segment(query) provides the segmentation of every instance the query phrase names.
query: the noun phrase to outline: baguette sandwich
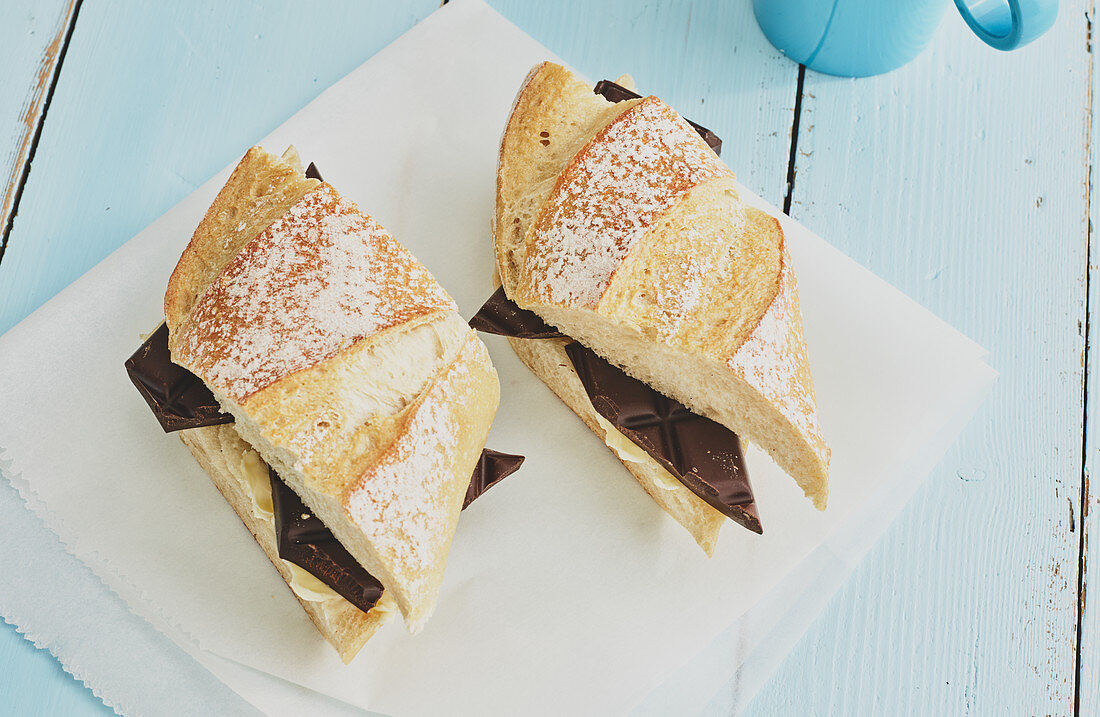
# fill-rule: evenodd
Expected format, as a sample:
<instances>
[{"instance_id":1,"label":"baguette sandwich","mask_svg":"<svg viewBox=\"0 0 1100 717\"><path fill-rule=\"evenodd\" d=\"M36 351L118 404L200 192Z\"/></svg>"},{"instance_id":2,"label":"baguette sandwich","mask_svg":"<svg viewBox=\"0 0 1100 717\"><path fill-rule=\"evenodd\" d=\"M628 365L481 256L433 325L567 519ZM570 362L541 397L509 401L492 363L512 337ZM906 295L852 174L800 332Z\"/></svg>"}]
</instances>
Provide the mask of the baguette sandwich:
<instances>
[{"instance_id":1,"label":"baguette sandwich","mask_svg":"<svg viewBox=\"0 0 1100 717\"><path fill-rule=\"evenodd\" d=\"M169 280L164 305L165 323L126 364L135 383L168 430L180 429L180 437L267 554L318 629L347 663L392 614L399 611L411 633L421 629L433 610L459 514L467 502L523 459L482 451L499 399L499 382L484 345L457 312L454 302L415 258L369 216L302 165L293 147L280 158L255 146L244 156L204 217Z\"/></svg>"},{"instance_id":2,"label":"baguette sandwich","mask_svg":"<svg viewBox=\"0 0 1100 717\"><path fill-rule=\"evenodd\" d=\"M741 202L733 175L715 152L721 144L708 132L687 122L658 98L635 95L629 78L592 87L568 69L547 61L532 69L518 93L501 140L493 234L498 280L497 311L541 320L547 330L504 331L518 356L612 448L650 496L687 529L709 556L727 516L757 532L762 532L746 475L732 477L740 487L733 501L714 498L724 479L700 480L697 459L667 459L630 425L638 417L622 408L634 398L609 396L591 381L594 364L607 376L618 370L676 406L675 410L710 421L728 430L726 445L741 437L764 449L796 482L819 510L827 502L829 451L819 431L814 391L802 328L796 280L778 220ZM719 436L694 451L696 456L713 456ZM473 326L494 331L476 317Z\"/></svg>"}]
</instances>

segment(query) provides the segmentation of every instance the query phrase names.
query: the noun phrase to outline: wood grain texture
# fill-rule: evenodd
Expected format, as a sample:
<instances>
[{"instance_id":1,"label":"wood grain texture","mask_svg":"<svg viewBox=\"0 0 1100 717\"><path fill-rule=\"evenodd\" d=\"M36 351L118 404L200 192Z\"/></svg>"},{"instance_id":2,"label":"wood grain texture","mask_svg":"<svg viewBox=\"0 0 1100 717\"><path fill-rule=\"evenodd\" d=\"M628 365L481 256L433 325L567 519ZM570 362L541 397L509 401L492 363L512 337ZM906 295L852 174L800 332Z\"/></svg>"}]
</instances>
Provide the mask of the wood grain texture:
<instances>
[{"instance_id":1,"label":"wood grain texture","mask_svg":"<svg viewBox=\"0 0 1100 717\"><path fill-rule=\"evenodd\" d=\"M1100 138L1100 121L1096 118L1095 101L1100 90L1100 76L1094 51L1092 55L1090 103L1093 109L1090 140L1091 168L1089 191L1090 214L1089 237L1089 308L1086 389L1084 477L1081 498L1082 547L1080 601L1081 616L1079 630L1078 714L1083 715L1100 715L1100 480L1096 479L1100 472L1100 345L1100 320L1096 315L1100 307L1100 247L1096 230L1100 227L1100 156L1095 141Z\"/></svg>"},{"instance_id":2,"label":"wood grain texture","mask_svg":"<svg viewBox=\"0 0 1100 717\"><path fill-rule=\"evenodd\" d=\"M988 348L1001 375L992 395L929 481L756 700L751 714L1069 714L1073 713L1077 603L1087 222L1086 194L1089 61L1085 2L1065 1L1051 34L1018 52L1003 54L981 46L952 11L929 51L898 72L861 81L806 74L792 215Z\"/></svg>"},{"instance_id":3,"label":"wood grain texture","mask_svg":"<svg viewBox=\"0 0 1100 717\"><path fill-rule=\"evenodd\" d=\"M6 232L11 212L27 169L34 138L38 129L49 89L54 79L63 43L73 18L77 0L51 0L44 2L29 0L11 0L0 13L5 27L0 45L0 95L4 100L0 105L0 185L0 237ZM0 259L4 249L0 244Z\"/></svg>"},{"instance_id":4,"label":"wood grain texture","mask_svg":"<svg viewBox=\"0 0 1100 717\"><path fill-rule=\"evenodd\" d=\"M0 67L5 68L0 77L0 136L0 237L6 229L10 213L28 165L29 154L56 68L63 40L72 18L75 0L54 0L50 1L12 0L0 12ZM49 652L37 649L11 626L6 624L0 631L0 675L0 705L5 714L63 714L72 716L113 714L80 683L71 678Z\"/></svg>"}]
</instances>

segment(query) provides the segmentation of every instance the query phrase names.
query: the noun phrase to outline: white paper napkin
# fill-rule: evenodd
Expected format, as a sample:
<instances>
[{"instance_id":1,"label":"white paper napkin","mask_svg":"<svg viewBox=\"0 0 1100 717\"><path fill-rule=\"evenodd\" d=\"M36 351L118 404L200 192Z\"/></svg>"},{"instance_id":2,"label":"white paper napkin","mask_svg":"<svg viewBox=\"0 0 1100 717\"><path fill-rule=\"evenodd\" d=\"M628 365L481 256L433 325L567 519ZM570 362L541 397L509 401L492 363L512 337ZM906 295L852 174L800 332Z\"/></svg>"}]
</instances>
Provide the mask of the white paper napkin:
<instances>
[{"instance_id":1,"label":"white paper napkin","mask_svg":"<svg viewBox=\"0 0 1100 717\"><path fill-rule=\"evenodd\" d=\"M771 665L783 656L953 439L994 378L980 348L790 219L781 217L799 276L804 318L824 433L834 449L830 508L819 514L762 452L749 451L748 461L766 534L726 526L714 558L707 560L688 535L649 500L609 451L514 356L503 339L487 338L504 390L489 446L528 456L524 467L463 514L435 617L415 639L398 623L381 630L351 666L344 666L312 626L248 533L177 439L163 435L121 368L124 360L160 318L164 283L187 239L227 174L228 168L0 339L0 407L0 442L13 464L6 474L43 521L132 608L252 702L277 710L265 672L362 707L394 714L610 713L669 704L701 708L740 666ZM498 138L516 89L529 67L552 54L477 0L465 0L442 8L311 103L262 142L276 152L292 142L333 183L406 243L471 316L490 292L489 226ZM724 698L743 703L768 671L766 667L733 684ZM746 199L778 215L775 209L746 192Z\"/></svg>"}]
</instances>

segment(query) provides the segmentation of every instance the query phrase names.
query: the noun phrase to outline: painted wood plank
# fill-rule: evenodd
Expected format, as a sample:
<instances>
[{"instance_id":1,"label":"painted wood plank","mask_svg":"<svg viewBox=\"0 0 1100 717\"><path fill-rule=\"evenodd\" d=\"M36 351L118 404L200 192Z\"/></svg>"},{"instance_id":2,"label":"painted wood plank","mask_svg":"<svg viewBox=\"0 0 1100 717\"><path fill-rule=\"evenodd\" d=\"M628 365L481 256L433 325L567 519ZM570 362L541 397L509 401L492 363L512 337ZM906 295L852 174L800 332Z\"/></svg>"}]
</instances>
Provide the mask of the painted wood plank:
<instances>
[{"instance_id":1,"label":"painted wood plank","mask_svg":"<svg viewBox=\"0 0 1100 717\"><path fill-rule=\"evenodd\" d=\"M53 0L49 2L14 0L3 8L0 33L0 96L6 98L0 105L0 207L0 237L6 230L11 209L23 178L33 141L75 5L74 0ZM62 714L75 716L113 714L81 684L70 677L48 651L38 649L9 625L0 630L0 663L3 667L0 683L3 711L9 714ZM16 684L19 689L2 689Z\"/></svg>"},{"instance_id":2,"label":"painted wood plank","mask_svg":"<svg viewBox=\"0 0 1100 717\"><path fill-rule=\"evenodd\" d=\"M1097 235L1100 224L1100 153L1096 145L1100 137L1100 122L1097 118L1094 104L1090 140L1091 163L1090 192L1089 310L1086 391L1086 416L1084 479L1081 502L1082 544L1079 642L1078 699L1079 715L1100 715L1100 478L1100 405L1100 277L1100 246ZM1092 56L1092 98L1097 97L1100 90L1100 77L1094 52Z\"/></svg>"},{"instance_id":3,"label":"painted wood plank","mask_svg":"<svg viewBox=\"0 0 1100 717\"><path fill-rule=\"evenodd\" d=\"M27 163L66 35L76 7L76 0L51 0L44 2L29 0L14 0L0 12L3 27L0 31L0 65L4 70L0 75L0 94L5 100L0 106L0 222L0 237L7 230L11 210L24 176Z\"/></svg>"},{"instance_id":4,"label":"painted wood plank","mask_svg":"<svg viewBox=\"0 0 1100 717\"><path fill-rule=\"evenodd\" d=\"M64 715L68 717L100 717L116 714L96 697L80 682L64 671L60 663L46 649L38 649L11 626L5 623L0 632L0 666L4 667L0 681L0 713L8 715Z\"/></svg>"},{"instance_id":5,"label":"painted wood plank","mask_svg":"<svg viewBox=\"0 0 1100 717\"><path fill-rule=\"evenodd\" d=\"M857 81L807 73L792 214L861 262L985 345L1002 375L989 400L923 489L753 705L751 714L1069 714L1073 712L1082 419L1082 364L1087 228L1086 188L1088 103L1087 1L1067 0L1050 35L1013 54L994 52L972 37L952 10L930 50L900 72Z\"/></svg>"}]
</instances>

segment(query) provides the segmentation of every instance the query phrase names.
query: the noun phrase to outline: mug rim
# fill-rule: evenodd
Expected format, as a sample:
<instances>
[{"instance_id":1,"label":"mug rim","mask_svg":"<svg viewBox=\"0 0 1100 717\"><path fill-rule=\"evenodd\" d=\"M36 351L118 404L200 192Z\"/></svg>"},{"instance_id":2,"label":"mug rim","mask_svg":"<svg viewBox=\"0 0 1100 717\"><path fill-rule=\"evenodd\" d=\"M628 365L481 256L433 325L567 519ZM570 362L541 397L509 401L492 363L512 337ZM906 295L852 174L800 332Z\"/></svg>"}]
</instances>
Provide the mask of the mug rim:
<instances>
[{"instance_id":1,"label":"mug rim","mask_svg":"<svg viewBox=\"0 0 1100 717\"><path fill-rule=\"evenodd\" d=\"M1052 26L1058 14L1058 0L1002 0L1008 5L1010 21L1008 31L1002 34L995 34L981 21L976 18L972 10L973 0L955 0L955 5L971 30L982 40L994 48L1004 51L1014 50L1036 39Z\"/></svg>"},{"instance_id":2,"label":"mug rim","mask_svg":"<svg viewBox=\"0 0 1100 717\"><path fill-rule=\"evenodd\" d=\"M989 31L984 24L975 17L967 0L955 0L955 4L970 28L981 39L988 44L998 49L1009 50L1017 46L1019 42L1021 31L1021 15L1018 0L1003 0L1009 7L1011 20L1007 32L999 35Z\"/></svg>"}]
</instances>

